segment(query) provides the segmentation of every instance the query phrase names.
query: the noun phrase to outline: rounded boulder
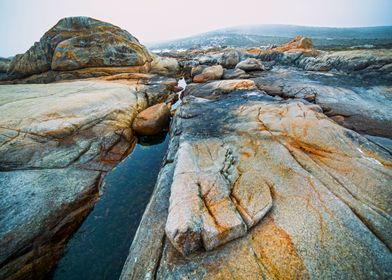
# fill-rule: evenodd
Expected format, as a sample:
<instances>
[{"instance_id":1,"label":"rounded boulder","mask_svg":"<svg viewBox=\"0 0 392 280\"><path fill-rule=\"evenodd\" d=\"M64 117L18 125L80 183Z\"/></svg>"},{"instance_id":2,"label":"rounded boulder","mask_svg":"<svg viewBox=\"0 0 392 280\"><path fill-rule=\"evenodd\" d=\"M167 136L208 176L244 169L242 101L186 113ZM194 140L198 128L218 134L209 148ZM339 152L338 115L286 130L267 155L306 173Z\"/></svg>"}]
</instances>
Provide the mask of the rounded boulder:
<instances>
[{"instance_id":1,"label":"rounded boulder","mask_svg":"<svg viewBox=\"0 0 392 280\"><path fill-rule=\"evenodd\" d=\"M193 82L198 83L203 83L212 80L219 80L222 78L224 71L223 67L220 65L213 65L215 66L208 67L203 70L202 73L195 76L194 75Z\"/></svg>"},{"instance_id":2,"label":"rounded boulder","mask_svg":"<svg viewBox=\"0 0 392 280\"><path fill-rule=\"evenodd\" d=\"M140 135L154 135L160 132L167 127L170 121L170 110L165 103L161 103L150 107L144 110L137 115L132 125L133 130Z\"/></svg>"},{"instance_id":3,"label":"rounded boulder","mask_svg":"<svg viewBox=\"0 0 392 280\"><path fill-rule=\"evenodd\" d=\"M248 58L238 63L236 66L237 69L240 69L247 72L250 71L259 71L264 70L264 66L262 65L260 61L254 58Z\"/></svg>"}]
</instances>

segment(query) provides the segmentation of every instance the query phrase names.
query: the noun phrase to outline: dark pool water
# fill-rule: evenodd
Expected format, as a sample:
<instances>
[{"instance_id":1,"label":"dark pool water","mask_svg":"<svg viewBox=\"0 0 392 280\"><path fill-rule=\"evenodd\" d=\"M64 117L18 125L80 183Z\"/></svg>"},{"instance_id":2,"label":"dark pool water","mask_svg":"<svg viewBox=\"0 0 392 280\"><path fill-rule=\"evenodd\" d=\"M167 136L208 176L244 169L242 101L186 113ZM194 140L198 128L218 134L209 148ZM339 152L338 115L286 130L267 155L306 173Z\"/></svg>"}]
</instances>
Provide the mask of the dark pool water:
<instances>
[{"instance_id":1,"label":"dark pool water","mask_svg":"<svg viewBox=\"0 0 392 280\"><path fill-rule=\"evenodd\" d=\"M63 256L49 278L58 280L63 279L81 279L85 280L118 279L127 256L131 244L146 206L152 193L168 143L168 138L165 134L160 137L140 139L133 152L105 177L103 194L81 226L68 242Z\"/></svg>"}]
</instances>

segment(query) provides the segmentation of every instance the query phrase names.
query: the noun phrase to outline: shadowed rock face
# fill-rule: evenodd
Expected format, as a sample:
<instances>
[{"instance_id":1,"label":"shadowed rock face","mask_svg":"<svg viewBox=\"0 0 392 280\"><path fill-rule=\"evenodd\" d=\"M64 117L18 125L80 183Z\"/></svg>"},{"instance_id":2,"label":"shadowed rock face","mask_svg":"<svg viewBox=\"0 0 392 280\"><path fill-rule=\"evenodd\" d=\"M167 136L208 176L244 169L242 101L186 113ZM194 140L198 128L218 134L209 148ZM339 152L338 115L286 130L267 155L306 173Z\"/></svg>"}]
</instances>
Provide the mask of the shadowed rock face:
<instances>
[{"instance_id":1,"label":"shadowed rock face","mask_svg":"<svg viewBox=\"0 0 392 280\"><path fill-rule=\"evenodd\" d=\"M218 94L215 86L210 86L212 98L207 95L208 84L191 86L194 93L200 88L203 94L198 96L188 95L177 111L171 126L171 141L165 165L161 171L155 191L131 248L121 279L180 279L184 277L191 279L272 279L343 278L347 279L368 278L387 278L392 276L391 242L392 238L391 206L392 157L388 152L356 133L340 126L323 114L320 107L300 100L285 100L273 98L256 89L227 91Z\"/></svg>"},{"instance_id":2,"label":"shadowed rock face","mask_svg":"<svg viewBox=\"0 0 392 280\"><path fill-rule=\"evenodd\" d=\"M94 67L142 66L148 62L152 61L151 56L145 47L140 44L137 39L126 31L108 23L86 17L72 17L62 19L52 28L24 54L18 55L13 59L9 68L8 72L11 78L20 78L45 72L51 70L73 70Z\"/></svg>"},{"instance_id":3,"label":"shadowed rock face","mask_svg":"<svg viewBox=\"0 0 392 280\"><path fill-rule=\"evenodd\" d=\"M170 88L177 84L175 80L164 79L151 75L137 75L133 77L111 77L118 84L102 81L83 81L45 85L0 85L0 256L0 279L24 279L28 278L41 279L48 273L61 254L65 242L92 208L99 195L99 189L103 176L132 150L135 140L131 126L138 112L155 103L167 99L171 93Z\"/></svg>"},{"instance_id":4,"label":"shadowed rock face","mask_svg":"<svg viewBox=\"0 0 392 280\"><path fill-rule=\"evenodd\" d=\"M0 74L2 73L6 73L8 70L10 64L10 60L5 58L0 57Z\"/></svg>"}]
</instances>

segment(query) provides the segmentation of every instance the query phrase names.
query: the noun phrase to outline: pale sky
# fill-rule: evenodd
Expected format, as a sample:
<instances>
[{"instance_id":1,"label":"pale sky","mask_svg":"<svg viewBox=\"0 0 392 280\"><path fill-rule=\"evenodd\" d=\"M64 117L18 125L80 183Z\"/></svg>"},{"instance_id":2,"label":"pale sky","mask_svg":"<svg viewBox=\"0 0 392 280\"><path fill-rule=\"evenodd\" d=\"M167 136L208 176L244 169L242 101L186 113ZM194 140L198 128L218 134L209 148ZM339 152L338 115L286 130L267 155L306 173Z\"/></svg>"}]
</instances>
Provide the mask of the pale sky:
<instances>
[{"instance_id":1,"label":"pale sky","mask_svg":"<svg viewBox=\"0 0 392 280\"><path fill-rule=\"evenodd\" d=\"M180 38L220 28L239 25L258 24L291 24L295 25L343 27L392 25L392 0L243 0L195 0L191 1L179 0L105 0L0 0L0 56L6 57L24 52L61 18L71 16L88 16L115 24L128 31L143 43Z\"/></svg>"}]
</instances>

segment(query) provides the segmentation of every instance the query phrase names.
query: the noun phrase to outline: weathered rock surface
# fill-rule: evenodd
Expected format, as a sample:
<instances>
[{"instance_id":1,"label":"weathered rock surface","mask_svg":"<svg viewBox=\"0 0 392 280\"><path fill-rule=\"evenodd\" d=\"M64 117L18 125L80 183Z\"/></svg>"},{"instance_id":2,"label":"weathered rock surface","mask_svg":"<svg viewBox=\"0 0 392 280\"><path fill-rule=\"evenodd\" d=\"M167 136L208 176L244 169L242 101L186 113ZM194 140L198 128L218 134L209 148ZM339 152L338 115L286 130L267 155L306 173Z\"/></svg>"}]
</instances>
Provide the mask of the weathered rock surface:
<instances>
[{"instance_id":1,"label":"weathered rock surface","mask_svg":"<svg viewBox=\"0 0 392 280\"><path fill-rule=\"evenodd\" d=\"M147 49L138 42L138 40L126 31L108 23L86 17L71 17L62 19L25 53L14 57L8 70L9 78L15 79L42 73L51 70L55 71L74 70L95 67L109 67L146 66L153 60Z\"/></svg>"},{"instance_id":2,"label":"weathered rock surface","mask_svg":"<svg viewBox=\"0 0 392 280\"><path fill-rule=\"evenodd\" d=\"M173 58L164 57L156 56L158 55L153 55L153 60L151 64L151 66L150 73L163 75L170 76L176 76L176 75L180 70L180 68L177 60Z\"/></svg>"},{"instance_id":3,"label":"weathered rock surface","mask_svg":"<svg viewBox=\"0 0 392 280\"><path fill-rule=\"evenodd\" d=\"M153 195L140 225L122 274L122 279L309 279L385 279L392 278L392 199L392 143L392 125L391 100L392 63L390 50L320 52L314 49L309 38L298 37L284 45L270 49L229 50L220 48L183 52L164 57L152 55L129 33L109 24L88 18L68 18L61 21L27 52L14 58L11 65L0 65L16 83L43 83L68 79L101 77L93 80L49 85L15 86L0 86L0 249L0 278L20 279L28 277L43 278L57 260L67 238L87 214L98 197L98 189L104 175L133 148L134 130L142 134L155 134L168 123L170 112L166 105L175 102L176 80L138 72L149 72L167 76L184 75L196 82L185 87L183 103L177 109L172 123L170 147Z\"/></svg>"},{"instance_id":4,"label":"weathered rock surface","mask_svg":"<svg viewBox=\"0 0 392 280\"><path fill-rule=\"evenodd\" d=\"M392 138L392 99L391 90L392 82L378 78L366 79L361 79L340 74L325 75L314 73L306 73L292 69L277 68L254 79L258 88L273 96L279 96L285 98L294 98L303 99L320 105L326 115L332 118L341 125L361 133Z\"/></svg>"},{"instance_id":5,"label":"weathered rock surface","mask_svg":"<svg viewBox=\"0 0 392 280\"><path fill-rule=\"evenodd\" d=\"M9 60L11 59L1 58L0 56L0 73L5 73L7 72L11 61Z\"/></svg>"},{"instance_id":6,"label":"weathered rock surface","mask_svg":"<svg viewBox=\"0 0 392 280\"><path fill-rule=\"evenodd\" d=\"M264 66L262 65L260 61L254 58L248 58L238 63L235 67L238 69L240 69L247 72L250 71L259 71L264 70Z\"/></svg>"},{"instance_id":7,"label":"weathered rock surface","mask_svg":"<svg viewBox=\"0 0 392 280\"><path fill-rule=\"evenodd\" d=\"M186 88L183 95L186 96L191 95L196 97L200 97L206 99L213 99L217 98L223 94L226 94L233 91L238 90L248 90L257 89L255 82L251 80L243 79L239 79L237 80L231 80L215 81L203 84L204 85L193 84L189 84Z\"/></svg>"},{"instance_id":8,"label":"weathered rock surface","mask_svg":"<svg viewBox=\"0 0 392 280\"><path fill-rule=\"evenodd\" d=\"M104 81L83 81L45 85L0 85L0 255L0 279L41 279L47 274L60 255L65 242L91 209L99 194L99 186L104 175L131 150L135 141L131 125L138 112L157 101L168 97L174 82L150 75L139 77L113 77L117 84Z\"/></svg>"},{"instance_id":9,"label":"weathered rock surface","mask_svg":"<svg viewBox=\"0 0 392 280\"><path fill-rule=\"evenodd\" d=\"M241 56L240 58L240 53L236 50L229 50L231 51L224 52L221 58L220 59L220 64L225 68L229 68L227 69L233 68L240 62Z\"/></svg>"},{"instance_id":10,"label":"weathered rock surface","mask_svg":"<svg viewBox=\"0 0 392 280\"><path fill-rule=\"evenodd\" d=\"M161 103L150 107L140 112L136 117L132 124L132 127L135 132L140 135L154 135L160 132L167 127L170 121L170 110L167 104Z\"/></svg>"},{"instance_id":11,"label":"weathered rock surface","mask_svg":"<svg viewBox=\"0 0 392 280\"><path fill-rule=\"evenodd\" d=\"M327 71L333 69L350 73L361 73L367 76L377 71L379 75L388 75L391 79L392 67L389 66L392 64L392 54L391 50L351 50L347 51L325 52L320 52L320 54L314 57L303 57L298 62L298 66L306 70L319 71Z\"/></svg>"},{"instance_id":12,"label":"weathered rock surface","mask_svg":"<svg viewBox=\"0 0 392 280\"><path fill-rule=\"evenodd\" d=\"M11 60L9 59L0 57L0 81L7 78L7 73Z\"/></svg>"},{"instance_id":13,"label":"weathered rock surface","mask_svg":"<svg viewBox=\"0 0 392 280\"><path fill-rule=\"evenodd\" d=\"M328 278L361 279L372 278L383 279L392 277L391 235L392 157L387 151L353 131L343 128L324 115L320 107L302 100L289 100L275 99L256 89L224 91L218 94L216 88L217 81L207 96L207 84L193 85L174 116L171 129L171 141L165 165L161 171L152 199L149 204L132 245L120 279L270 279L283 278L287 279ZM193 252L190 256L184 257L179 251L186 254ZM203 92L196 97L188 94Z\"/></svg>"},{"instance_id":14,"label":"weathered rock surface","mask_svg":"<svg viewBox=\"0 0 392 280\"><path fill-rule=\"evenodd\" d=\"M381 78L388 80L392 80L392 49L386 49L353 50L335 51L318 51L312 48L307 49L294 47L290 44L268 50L263 50L253 49L247 50L243 53L243 57L249 56L254 57L272 65L285 65L297 67L307 71L338 71L367 78Z\"/></svg>"},{"instance_id":15,"label":"weathered rock surface","mask_svg":"<svg viewBox=\"0 0 392 280\"><path fill-rule=\"evenodd\" d=\"M192 78L193 78L197 75L202 74L203 71L207 68L209 67L206 65L197 65L191 68L191 72L190 73Z\"/></svg>"},{"instance_id":16,"label":"weathered rock surface","mask_svg":"<svg viewBox=\"0 0 392 280\"><path fill-rule=\"evenodd\" d=\"M177 162L173 177L171 192L169 213L166 224L166 234L176 249L185 255L189 254L204 247L207 250L211 250L234 239L245 235L248 227L250 228L262 218L272 206L271 194L268 186L256 172L251 172L243 174L235 169L235 163L237 156L233 152L231 146L220 139L213 139L205 141L185 142L180 145L177 154Z\"/></svg>"},{"instance_id":17,"label":"weathered rock surface","mask_svg":"<svg viewBox=\"0 0 392 280\"><path fill-rule=\"evenodd\" d=\"M291 41L287 43L272 49L274 50L282 52L291 51L299 51L297 50L306 51L313 50L313 44L311 39L306 37L300 36L298 36Z\"/></svg>"},{"instance_id":18,"label":"weathered rock surface","mask_svg":"<svg viewBox=\"0 0 392 280\"><path fill-rule=\"evenodd\" d=\"M203 83L212 80L219 80L222 78L223 74L224 71L222 66L220 65L215 65L203 69L201 73L202 74L198 74L192 78L195 83Z\"/></svg>"},{"instance_id":19,"label":"weathered rock surface","mask_svg":"<svg viewBox=\"0 0 392 280\"><path fill-rule=\"evenodd\" d=\"M238 69L225 69L223 74L222 79L231 79L244 78L248 78L248 76L245 71L237 68Z\"/></svg>"},{"instance_id":20,"label":"weathered rock surface","mask_svg":"<svg viewBox=\"0 0 392 280\"><path fill-rule=\"evenodd\" d=\"M337 71L366 78L382 78L386 80L392 81L392 53L391 49L372 49L332 51L321 51L314 49L310 39L305 37L298 36L293 40L280 46L268 49L254 48L229 50L221 49L212 49L198 52L194 50L179 53L171 52L169 56L176 57L181 60L183 65L186 60L210 65L219 63L228 68L224 62L227 57L232 57L228 54L236 53L242 61L250 58L254 58L260 60L266 69L276 66L294 66L307 71L321 71L325 72L330 71L336 72Z\"/></svg>"}]
</instances>

